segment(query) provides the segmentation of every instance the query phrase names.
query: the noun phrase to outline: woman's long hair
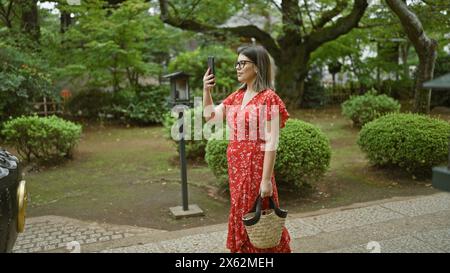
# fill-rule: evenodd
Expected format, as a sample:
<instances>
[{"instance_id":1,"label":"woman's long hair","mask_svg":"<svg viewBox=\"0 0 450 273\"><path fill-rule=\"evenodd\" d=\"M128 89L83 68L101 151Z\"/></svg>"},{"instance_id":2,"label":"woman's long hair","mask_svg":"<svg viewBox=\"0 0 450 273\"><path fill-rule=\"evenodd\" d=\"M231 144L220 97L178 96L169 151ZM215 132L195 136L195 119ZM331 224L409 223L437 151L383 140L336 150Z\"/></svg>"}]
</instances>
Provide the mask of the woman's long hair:
<instances>
[{"instance_id":1,"label":"woman's long hair","mask_svg":"<svg viewBox=\"0 0 450 273\"><path fill-rule=\"evenodd\" d=\"M267 51L263 46L257 45L248 46L242 47L238 49L238 54L242 54L248 58L253 62L256 67L257 71L255 82L253 87L256 92L259 92L268 89L274 89L274 71L272 70L272 66L270 57ZM240 88L246 88L246 84L242 84Z\"/></svg>"}]
</instances>

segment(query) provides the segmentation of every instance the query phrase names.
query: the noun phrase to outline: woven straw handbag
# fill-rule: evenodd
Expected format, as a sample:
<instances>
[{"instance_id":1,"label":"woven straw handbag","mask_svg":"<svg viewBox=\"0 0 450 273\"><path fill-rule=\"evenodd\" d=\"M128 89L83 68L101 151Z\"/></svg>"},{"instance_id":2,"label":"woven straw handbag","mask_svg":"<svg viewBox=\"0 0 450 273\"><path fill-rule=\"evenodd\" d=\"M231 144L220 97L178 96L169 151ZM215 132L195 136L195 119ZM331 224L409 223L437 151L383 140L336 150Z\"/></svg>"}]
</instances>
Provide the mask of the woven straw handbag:
<instances>
[{"instance_id":1,"label":"woven straw handbag","mask_svg":"<svg viewBox=\"0 0 450 273\"><path fill-rule=\"evenodd\" d=\"M271 196L269 199L270 209L266 210L261 210L262 203L262 199L260 195L258 195L253 207L248 213L243 216L243 222L250 240L250 241L254 247L262 249L274 247L280 244L282 232L288 212L276 206L275 202L273 200Z\"/></svg>"}]
</instances>

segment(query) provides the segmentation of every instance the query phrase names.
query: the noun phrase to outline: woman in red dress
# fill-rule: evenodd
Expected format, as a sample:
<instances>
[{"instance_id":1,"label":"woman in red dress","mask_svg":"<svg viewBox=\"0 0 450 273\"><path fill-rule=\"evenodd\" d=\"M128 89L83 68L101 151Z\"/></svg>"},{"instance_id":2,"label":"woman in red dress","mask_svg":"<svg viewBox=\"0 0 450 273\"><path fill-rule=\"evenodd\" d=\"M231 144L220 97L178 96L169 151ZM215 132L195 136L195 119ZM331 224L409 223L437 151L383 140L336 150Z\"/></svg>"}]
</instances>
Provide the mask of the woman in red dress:
<instances>
[{"instance_id":1,"label":"woman in red dress","mask_svg":"<svg viewBox=\"0 0 450 273\"><path fill-rule=\"evenodd\" d=\"M226 245L232 253L291 252L290 245L290 237L286 228L283 229L281 241L278 246L266 249L259 249L254 247L249 240L242 218L252 207L259 193L262 197L272 197L277 205L279 204L277 190L273 171L280 128L284 127L289 115L283 102L273 89L272 84L272 70L269 56L266 50L260 46L250 46L239 50L238 58L236 65L238 79L243 85L236 91L231 94L220 104L214 107L210 91L215 86L215 79L208 69L203 79L204 83L203 100L206 120L215 119L222 119L226 116L227 124L231 128L230 139L227 150L228 171L231 200L227 241ZM268 199L264 198L263 208L268 208Z\"/></svg>"}]
</instances>

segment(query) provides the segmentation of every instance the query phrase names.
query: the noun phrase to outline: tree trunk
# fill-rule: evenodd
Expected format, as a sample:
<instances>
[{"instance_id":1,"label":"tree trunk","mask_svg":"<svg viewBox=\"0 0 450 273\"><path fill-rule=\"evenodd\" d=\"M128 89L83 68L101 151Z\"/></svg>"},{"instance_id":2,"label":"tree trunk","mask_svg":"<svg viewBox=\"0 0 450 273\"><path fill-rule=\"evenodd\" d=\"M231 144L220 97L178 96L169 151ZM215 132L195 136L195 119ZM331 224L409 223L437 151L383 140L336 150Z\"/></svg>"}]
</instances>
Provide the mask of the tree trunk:
<instances>
[{"instance_id":1,"label":"tree trunk","mask_svg":"<svg viewBox=\"0 0 450 273\"><path fill-rule=\"evenodd\" d=\"M424 90L422 86L424 82L433 78L434 68L435 61L437 57L437 41L429 38L426 34L418 17L410 10L405 2L401 0L386 0L386 2L391 9L398 17L409 39L413 45L419 58L419 65L417 69L415 91L414 112L428 114L430 110L430 104L431 90Z\"/></svg>"},{"instance_id":2,"label":"tree trunk","mask_svg":"<svg viewBox=\"0 0 450 273\"><path fill-rule=\"evenodd\" d=\"M285 99L289 102L287 106L293 108L297 107L301 104L303 96L303 83L306 78L308 71L309 54L305 51L305 47L290 43L286 43L280 57L276 63L277 69L275 82L276 84L276 91Z\"/></svg>"},{"instance_id":3,"label":"tree trunk","mask_svg":"<svg viewBox=\"0 0 450 273\"><path fill-rule=\"evenodd\" d=\"M37 0L22 0L21 2L22 14L21 27L24 32L28 34L31 39L36 42L39 42L40 34L39 16L38 13Z\"/></svg>"},{"instance_id":4,"label":"tree trunk","mask_svg":"<svg viewBox=\"0 0 450 273\"><path fill-rule=\"evenodd\" d=\"M13 21L9 20L9 18L6 18L5 20L5 24L7 28L12 29L12 22Z\"/></svg>"},{"instance_id":5,"label":"tree trunk","mask_svg":"<svg viewBox=\"0 0 450 273\"><path fill-rule=\"evenodd\" d=\"M333 73L332 76L332 87L333 93L336 89L336 73Z\"/></svg>"},{"instance_id":6,"label":"tree trunk","mask_svg":"<svg viewBox=\"0 0 450 273\"><path fill-rule=\"evenodd\" d=\"M410 79L408 62L408 58L410 45L410 43L408 42L401 46L401 57L403 65L403 72L406 79Z\"/></svg>"},{"instance_id":7,"label":"tree trunk","mask_svg":"<svg viewBox=\"0 0 450 273\"><path fill-rule=\"evenodd\" d=\"M431 91L430 89L425 89L422 87L423 83L432 79L433 79L435 61L437 57L437 43L432 43L427 47L426 51L419 55L419 64L417 74L417 79L415 89L414 112L421 113L429 114L430 109Z\"/></svg>"},{"instance_id":8,"label":"tree trunk","mask_svg":"<svg viewBox=\"0 0 450 273\"><path fill-rule=\"evenodd\" d=\"M294 67L287 64L280 68L276 76L276 91L288 102L287 107L291 109L298 108L302 101L304 91L303 84L306 77L307 70L304 68Z\"/></svg>"},{"instance_id":9,"label":"tree trunk","mask_svg":"<svg viewBox=\"0 0 450 273\"><path fill-rule=\"evenodd\" d=\"M60 21L60 31L61 33L65 33L69 27L72 23L72 19L70 15L70 12L64 11L61 12Z\"/></svg>"}]
</instances>

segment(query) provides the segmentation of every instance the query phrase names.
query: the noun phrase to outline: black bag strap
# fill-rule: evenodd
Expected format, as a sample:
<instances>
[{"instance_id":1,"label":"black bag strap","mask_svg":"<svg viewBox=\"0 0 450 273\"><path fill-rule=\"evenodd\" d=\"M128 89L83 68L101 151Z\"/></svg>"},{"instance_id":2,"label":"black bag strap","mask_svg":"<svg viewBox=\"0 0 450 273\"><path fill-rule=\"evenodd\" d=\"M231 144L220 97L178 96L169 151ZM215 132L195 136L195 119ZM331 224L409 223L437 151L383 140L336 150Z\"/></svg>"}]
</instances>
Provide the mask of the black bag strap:
<instances>
[{"instance_id":1,"label":"black bag strap","mask_svg":"<svg viewBox=\"0 0 450 273\"><path fill-rule=\"evenodd\" d=\"M250 226L256 224L259 220L261 216L262 199L261 195L258 195L258 196L254 203L253 208L247 213L255 213L254 217L248 219L244 219L243 221L246 226ZM287 210L280 209L276 204L271 196L270 198L269 196L269 207L274 210L275 214L279 217L282 218L286 218L287 216Z\"/></svg>"}]
</instances>

